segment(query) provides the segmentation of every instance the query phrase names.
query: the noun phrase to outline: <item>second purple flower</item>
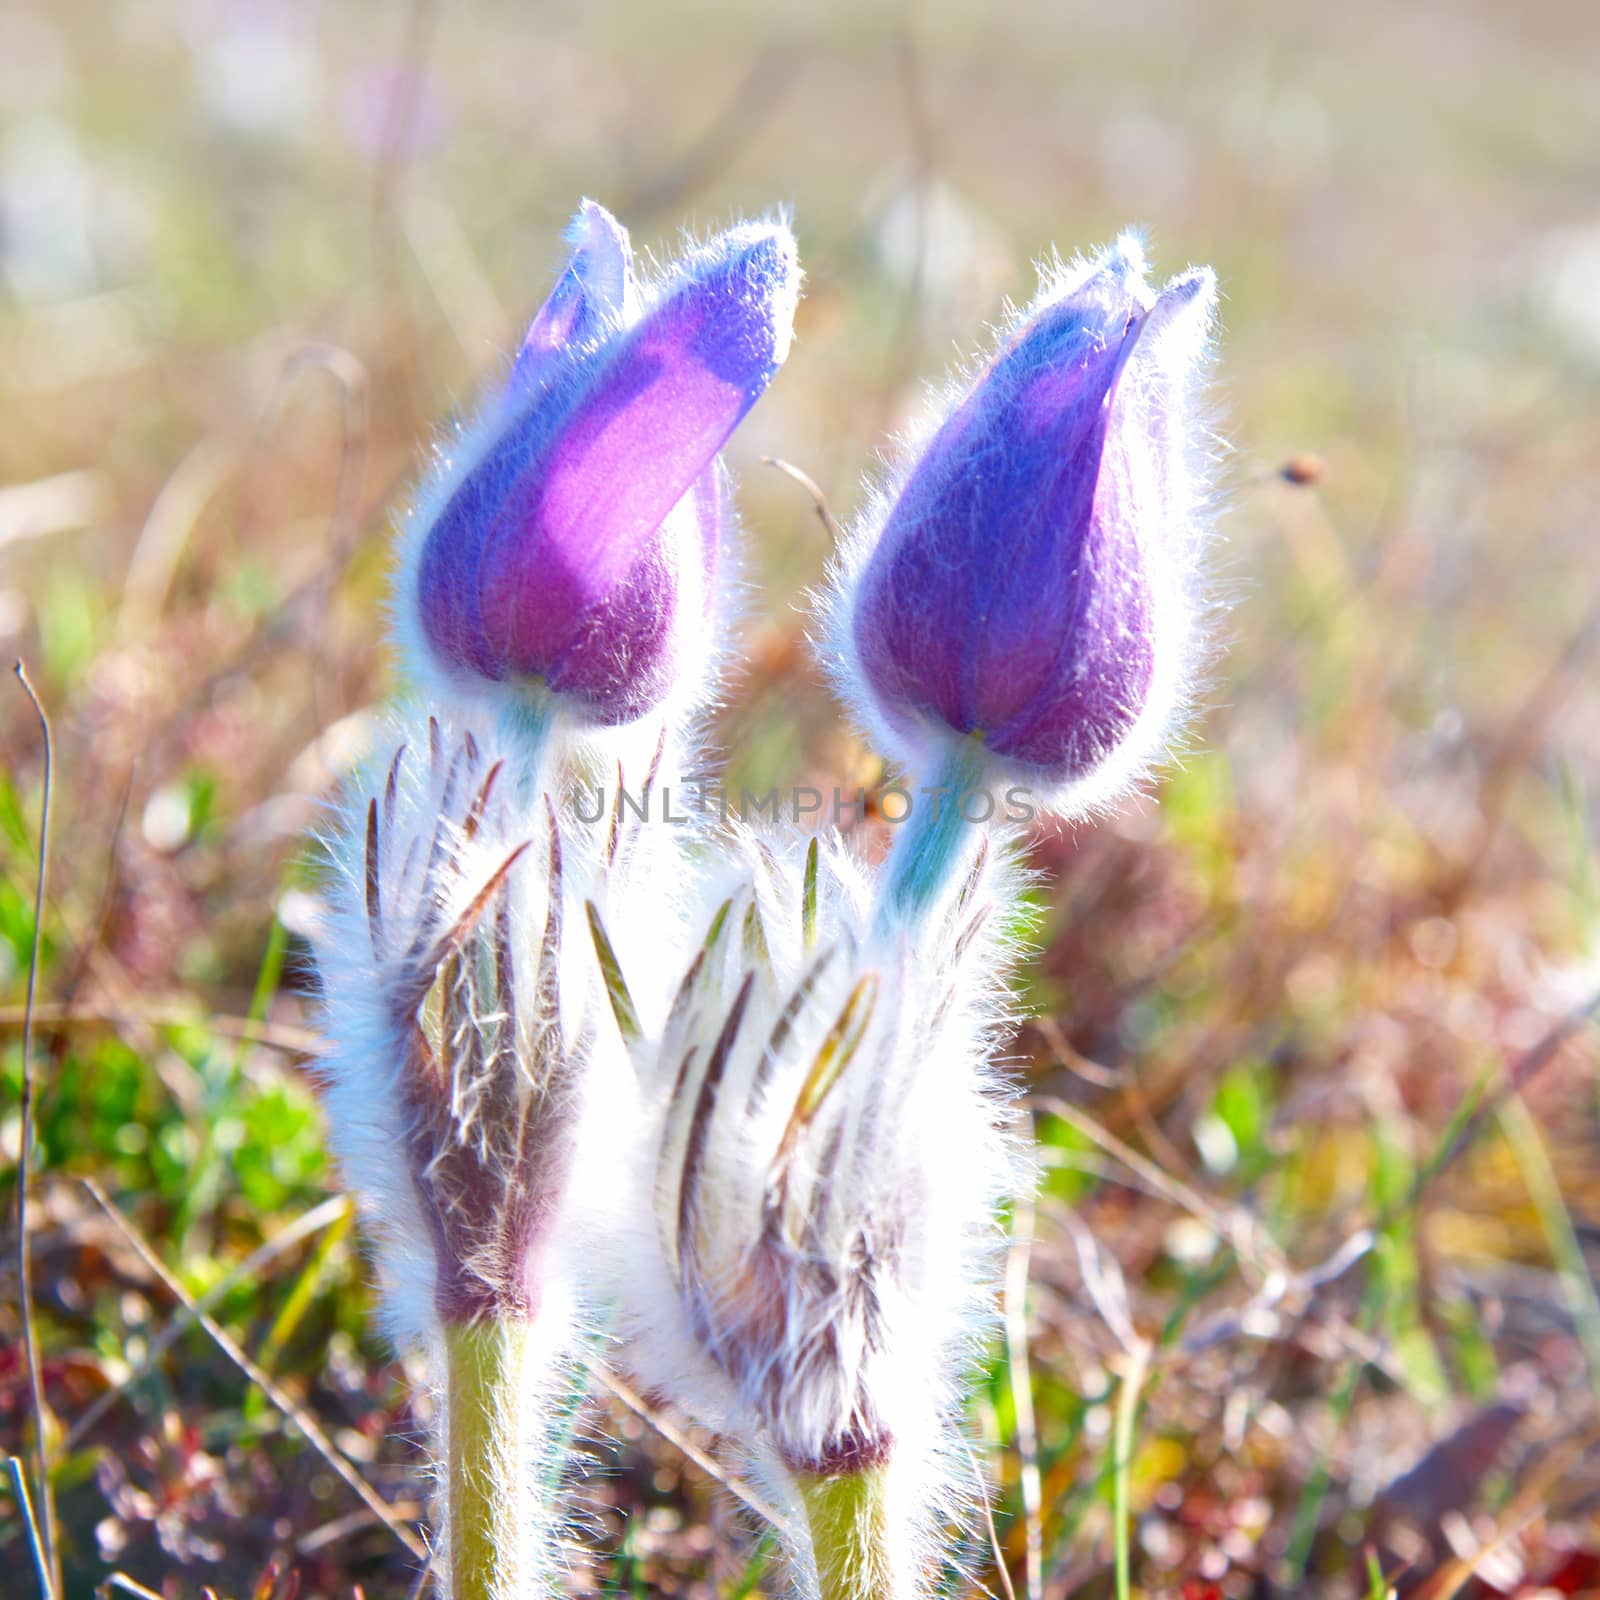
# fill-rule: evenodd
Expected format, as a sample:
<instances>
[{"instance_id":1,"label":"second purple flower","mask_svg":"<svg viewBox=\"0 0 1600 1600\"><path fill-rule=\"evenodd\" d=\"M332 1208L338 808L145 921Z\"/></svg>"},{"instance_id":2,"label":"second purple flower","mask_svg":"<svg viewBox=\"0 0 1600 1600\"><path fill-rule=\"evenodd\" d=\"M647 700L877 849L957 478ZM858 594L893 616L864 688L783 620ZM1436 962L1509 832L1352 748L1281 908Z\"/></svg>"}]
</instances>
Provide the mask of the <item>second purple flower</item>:
<instances>
[{"instance_id":1,"label":"second purple flower","mask_svg":"<svg viewBox=\"0 0 1600 1600\"><path fill-rule=\"evenodd\" d=\"M834 602L833 647L840 680L867 722L913 773L941 769L957 746L970 750L970 763L1034 788L1049 807L1076 813L1126 786L1164 741L1187 676L1194 606L1189 592L1193 552L1201 527L1203 462L1196 451L1191 392L1205 353L1216 283L1208 269L1190 270L1158 291L1149 286L1138 240L1129 234L1089 261L1047 271L1036 301L1015 320L1000 350L954 402L843 565Z\"/></svg>"}]
</instances>

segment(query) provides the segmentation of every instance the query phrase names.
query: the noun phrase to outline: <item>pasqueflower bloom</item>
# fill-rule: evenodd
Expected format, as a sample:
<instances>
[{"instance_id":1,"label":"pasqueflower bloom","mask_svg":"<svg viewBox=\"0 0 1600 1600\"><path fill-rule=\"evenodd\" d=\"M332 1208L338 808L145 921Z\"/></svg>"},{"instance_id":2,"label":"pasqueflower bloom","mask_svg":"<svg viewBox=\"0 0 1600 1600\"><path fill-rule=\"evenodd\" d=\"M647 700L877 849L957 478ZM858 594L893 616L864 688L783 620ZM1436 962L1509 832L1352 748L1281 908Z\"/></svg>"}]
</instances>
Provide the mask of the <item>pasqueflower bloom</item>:
<instances>
[{"instance_id":1,"label":"pasqueflower bloom","mask_svg":"<svg viewBox=\"0 0 1600 1600\"><path fill-rule=\"evenodd\" d=\"M799 279L793 238L781 223L739 225L688 253L656 284L636 282L626 233L602 207L586 202L568 231L572 259L529 331L509 380L478 420L450 445L433 480L424 486L405 532L394 612L414 675L433 696L479 697L538 722L554 704L590 726L633 723L677 692L695 694L718 599L715 577L731 515L718 452L786 358Z\"/></svg>"},{"instance_id":2,"label":"pasqueflower bloom","mask_svg":"<svg viewBox=\"0 0 1600 1600\"><path fill-rule=\"evenodd\" d=\"M1209 269L1190 269L1158 292L1149 287L1139 242L1127 235L1087 262L1046 271L1038 297L1005 331L998 351L970 383L952 393L935 430L914 454L896 488L879 499L840 560L831 604L830 655L844 693L889 750L916 774L946 770L958 750L968 780L1004 779L1027 786L1041 804L1069 813L1084 811L1136 779L1166 739L1190 674L1195 634L1194 556L1202 535L1206 435L1194 415L1193 392L1203 361L1216 287Z\"/></svg>"}]
</instances>

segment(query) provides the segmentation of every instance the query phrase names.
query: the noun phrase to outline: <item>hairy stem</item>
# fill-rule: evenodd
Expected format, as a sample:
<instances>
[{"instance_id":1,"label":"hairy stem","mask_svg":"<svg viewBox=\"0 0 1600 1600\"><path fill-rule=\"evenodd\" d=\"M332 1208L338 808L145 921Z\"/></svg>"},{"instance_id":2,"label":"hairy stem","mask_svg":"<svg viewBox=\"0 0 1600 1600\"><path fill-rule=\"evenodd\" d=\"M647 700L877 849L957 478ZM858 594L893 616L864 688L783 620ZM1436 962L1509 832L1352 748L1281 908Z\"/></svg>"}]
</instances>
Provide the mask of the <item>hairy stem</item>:
<instances>
[{"instance_id":1,"label":"hairy stem","mask_svg":"<svg viewBox=\"0 0 1600 1600\"><path fill-rule=\"evenodd\" d=\"M452 1600L518 1600L549 1588L545 1568L547 1510L536 1504L528 1430L529 1416L531 1329L522 1317L497 1317L475 1322L448 1324L445 1330L448 1394L448 1545Z\"/></svg>"},{"instance_id":2,"label":"hairy stem","mask_svg":"<svg viewBox=\"0 0 1600 1600\"><path fill-rule=\"evenodd\" d=\"M961 808L981 789L985 771L980 738L971 735L949 750L931 785L921 786L899 828L888 866L888 891L884 905L909 918L919 917L936 900L963 856L962 842L982 824L967 821ZM982 807L975 807L977 815L987 815Z\"/></svg>"},{"instance_id":3,"label":"hairy stem","mask_svg":"<svg viewBox=\"0 0 1600 1600\"><path fill-rule=\"evenodd\" d=\"M798 1475L798 1486L807 1517L818 1578L820 1600L902 1600L908 1591L898 1580L899 1563L892 1545L886 1494L887 1468L880 1465L855 1473Z\"/></svg>"}]
</instances>

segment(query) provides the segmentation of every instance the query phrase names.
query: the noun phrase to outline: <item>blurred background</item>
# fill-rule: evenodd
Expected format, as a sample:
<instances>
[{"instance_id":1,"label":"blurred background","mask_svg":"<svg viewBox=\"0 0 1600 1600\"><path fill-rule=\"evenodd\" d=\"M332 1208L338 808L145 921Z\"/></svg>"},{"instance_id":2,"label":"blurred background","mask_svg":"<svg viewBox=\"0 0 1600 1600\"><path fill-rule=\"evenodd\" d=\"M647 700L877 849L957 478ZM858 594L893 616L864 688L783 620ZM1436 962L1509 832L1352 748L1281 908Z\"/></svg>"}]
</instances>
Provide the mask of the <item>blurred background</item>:
<instances>
[{"instance_id":1,"label":"blurred background","mask_svg":"<svg viewBox=\"0 0 1600 1600\"><path fill-rule=\"evenodd\" d=\"M0 14L0 655L22 657L54 724L54 799L35 1047L38 1159L28 1225L68 1595L125 1579L161 1596L405 1595L423 1490L408 1382L367 1323L366 1269L316 1108L303 931L317 888L307 831L390 682L379 630L390 526L442 420L499 370L560 264L559 231L581 195L596 196L657 251L740 214L790 208L809 276L793 358L732 446L748 537L749 615L717 735L733 782L877 782L883 769L828 700L806 653L804 592L827 560L828 531L787 460L845 517L883 444L1034 275L1030 261L1144 226L1159 274L1210 261L1225 290L1216 400L1225 457L1218 651L1191 749L1149 803L1033 842L1042 930L1013 1054L1042 1155L1039 1200L1014 1216L1005 1322L970 1422L994 1514L953 1593L1107 1596L1124 1497L1133 1590L1155 1596L1600 1593L1600 1113L1593 1018L1600 991L1600 406L1600 9L1582 0L1270 3L457 4L364 0L10 0ZM768 1542L669 1431L672 1417L600 1399L573 1589L735 1597L773 1590ZM40 724L11 678L0 684L0 1190L11 1208L43 772ZM26 1455L32 1434L9 1211L0 1317L0 1447ZM0 1489L0 1559L7 1595L32 1593L23 1527Z\"/></svg>"}]
</instances>

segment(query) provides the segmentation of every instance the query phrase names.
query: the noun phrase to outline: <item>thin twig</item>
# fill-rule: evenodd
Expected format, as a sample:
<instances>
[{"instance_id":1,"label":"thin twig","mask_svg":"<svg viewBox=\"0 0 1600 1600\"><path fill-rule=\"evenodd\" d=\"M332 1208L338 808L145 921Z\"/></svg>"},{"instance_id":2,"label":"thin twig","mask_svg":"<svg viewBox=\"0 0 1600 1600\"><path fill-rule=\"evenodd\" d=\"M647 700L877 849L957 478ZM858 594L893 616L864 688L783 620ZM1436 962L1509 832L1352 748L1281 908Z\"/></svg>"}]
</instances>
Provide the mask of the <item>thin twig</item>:
<instances>
[{"instance_id":1,"label":"thin twig","mask_svg":"<svg viewBox=\"0 0 1600 1600\"><path fill-rule=\"evenodd\" d=\"M310 613L326 576L320 571L296 585L271 611L263 614L221 661L186 684L186 690L144 739L145 769L154 783L170 766L171 754L196 711L210 702L218 684L232 677L258 671L262 663L287 644L304 642L310 631ZM359 519L358 534L363 535L388 520L396 497L410 476L410 468L395 473L364 507Z\"/></svg>"},{"instance_id":2,"label":"thin twig","mask_svg":"<svg viewBox=\"0 0 1600 1600\"><path fill-rule=\"evenodd\" d=\"M784 459L772 456L764 456L761 463L774 467L800 485L810 496L819 519L835 545L839 544L843 538L840 526L833 514L822 490L813 478L799 467Z\"/></svg>"},{"instance_id":3,"label":"thin twig","mask_svg":"<svg viewBox=\"0 0 1600 1600\"><path fill-rule=\"evenodd\" d=\"M337 1543L355 1531L370 1526L374 1520L371 1513L363 1507L351 1511L327 1522L320 1524L307 1533L297 1537L294 1548L297 1554L309 1555Z\"/></svg>"},{"instance_id":4,"label":"thin twig","mask_svg":"<svg viewBox=\"0 0 1600 1600\"><path fill-rule=\"evenodd\" d=\"M76 948L63 980L58 985L60 1010L70 1011L102 945L114 903L117 884L119 851L126 824L139 762L137 756L127 768L116 818L111 829L105 856L106 865L96 903L96 911L83 938L72 937ZM54 1035L49 1059L53 1067L59 1065L66 1041L58 1029ZM42 1018L57 1007L39 1007L36 1014ZM1 1018L12 1008L0 1008Z\"/></svg>"},{"instance_id":5,"label":"thin twig","mask_svg":"<svg viewBox=\"0 0 1600 1600\"><path fill-rule=\"evenodd\" d=\"M595 1357L585 1356L582 1362L592 1377L626 1407L677 1449L699 1468L772 1526L781 1530L787 1527L786 1519L749 1487L733 1477L674 1424L654 1410L638 1393Z\"/></svg>"},{"instance_id":6,"label":"thin twig","mask_svg":"<svg viewBox=\"0 0 1600 1600\"><path fill-rule=\"evenodd\" d=\"M165 482L152 505L138 537L123 580L121 604L114 628L119 642L131 643L156 626L189 542L204 515L237 465L237 450L215 439L203 438L189 450Z\"/></svg>"},{"instance_id":7,"label":"thin twig","mask_svg":"<svg viewBox=\"0 0 1600 1600\"><path fill-rule=\"evenodd\" d=\"M1124 1073L1120 1070L1108 1068L1087 1058L1070 1044L1062 1027L1056 1019L1046 1016L1030 1018L1030 1025L1045 1041L1059 1066L1093 1086L1105 1090L1121 1090L1125 1083Z\"/></svg>"},{"instance_id":8,"label":"thin twig","mask_svg":"<svg viewBox=\"0 0 1600 1600\"><path fill-rule=\"evenodd\" d=\"M225 1014L197 1012L174 1006L129 1010L106 1007L74 1007L63 1004L40 1003L33 1010L34 1022L53 1028L72 1026L148 1027L203 1027L216 1034L251 1044L260 1044L289 1055L309 1057L323 1053L327 1047L320 1036L308 1029ZM0 1028L17 1026L25 1021L26 1009L15 1006L0 1006Z\"/></svg>"},{"instance_id":9,"label":"thin twig","mask_svg":"<svg viewBox=\"0 0 1600 1600\"><path fill-rule=\"evenodd\" d=\"M22 1463L16 1456L7 1456L6 1461L12 1480L14 1493L27 1530L40 1590L44 1600L54 1600L54 1590L51 1583L48 1557L44 1549Z\"/></svg>"},{"instance_id":10,"label":"thin twig","mask_svg":"<svg viewBox=\"0 0 1600 1600\"><path fill-rule=\"evenodd\" d=\"M1141 1342L1133 1324L1125 1279L1115 1258L1106 1256L1092 1233L1075 1212L1069 1209L1061 1214L1060 1221L1072 1238L1077 1256L1080 1276L1084 1291L1118 1346L1126 1355Z\"/></svg>"},{"instance_id":11,"label":"thin twig","mask_svg":"<svg viewBox=\"0 0 1600 1600\"><path fill-rule=\"evenodd\" d=\"M21 1045L19 1141L16 1181L17 1267L22 1336L35 1428L36 1474L39 1488L38 1533L51 1581L46 1593L60 1590L59 1553L56 1546L53 1492L49 1475L48 1436L50 1424L36 1339L27 1210L33 1133L34 1083L32 1069L33 1016L39 968L48 861L53 775L53 737L49 718L29 679L22 659L13 668L39 719L43 740L43 772L38 859L34 901L34 916Z\"/></svg>"},{"instance_id":12,"label":"thin twig","mask_svg":"<svg viewBox=\"0 0 1600 1600\"><path fill-rule=\"evenodd\" d=\"M1438 1570L1418 1591L1419 1600L1452 1600L1473 1576L1487 1556L1518 1536L1535 1518L1548 1514L1549 1494L1600 1441L1600 1429L1592 1427L1553 1450L1495 1518L1494 1531L1469 1558L1457 1557Z\"/></svg>"},{"instance_id":13,"label":"thin twig","mask_svg":"<svg viewBox=\"0 0 1600 1600\"><path fill-rule=\"evenodd\" d=\"M1272 1240L1253 1227L1241 1225L1250 1219L1221 1211L1191 1187L1163 1172L1159 1167L1069 1103L1055 1096L1042 1095L1029 1097L1031 1106L1063 1121L1139 1175L1148 1187L1179 1208L1203 1220L1218 1236L1227 1240L1242 1258L1269 1272L1283 1270L1286 1262Z\"/></svg>"},{"instance_id":14,"label":"thin twig","mask_svg":"<svg viewBox=\"0 0 1600 1600\"><path fill-rule=\"evenodd\" d=\"M102 1596L107 1596L114 1590L135 1596L137 1600L162 1600L162 1597L125 1573L119 1571L111 1574L100 1586L97 1593Z\"/></svg>"},{"instance_id":15,"label":"thin twig","mask_svg":"<svg viewBox=\"0 0 1600 1600\"><path fill-rule=\"evenodd\" d=\"M63 1442L66 1450L74 1448L101 1417L138 1380L153 1369L167 1349L193 1324L197 1313L209 1310L238 1283L248 1278L293 1245L350 1212L354 1202L350 1195L335 1195L295 1220L266 1241L196 1300L193 1311L188 1308L149 1342L140 1359L73 1421Z\"/></svg>"},{"instance_id":16,"label":"thin twig","mask_svg":"<svg viewBox=\"0 0 1600 1600\"><path fill-rule=\"evenodd\" d=\"M975 1454L964 1436L960 1441L972 1471L980 1505L984 1519L992 1557L998 1578L1008 1600L1016 1600L1015 1590L995 1523L986 1481Z\"/></svg>"},{"instance_id":17,"label":"thin twig","mask_svg":"<svg viewBox=\"0 0 1600 1600\"><path fill-rule=\"evenodd\" d=\"M435 1551L429 1548L407 1594L407 1600L419 1600L434 1568Z\"/></svg>"},{"instance_id":18,"label":"thin twig","mask_svg":"<svg viewBox=\"0 0 1600 1600\"><path fill-rule=\"evenodd\" d=\"M1025 1576L1028 1600L1041 1600L1043 1587L1042 1494L1029 1353L1026 1298L1034 1224L1034 1201L1029 1194L1019 1204L1006 1262L1004 1309L1009 1378L1013 1405L1026 1538Z\"/></svg>"},{"instance_id":19,"label":"thin twig","mask_svg":"<svg viewBox=\"0 0 1600 1600\"><path fill-rule=\"evenodd\" d=\"M165 1265L148 1242L92 1178L78 1180L150 1270L185 1307L240 1370L261 1389L273 1406L292 1424L344 1482L415 1557L422 1558L427 1552L423 1541L397 1518L393 1509L371 1487L321 1429L320 1425L272 1379L196 1301Z\"/></svg>"}]
</instances>

